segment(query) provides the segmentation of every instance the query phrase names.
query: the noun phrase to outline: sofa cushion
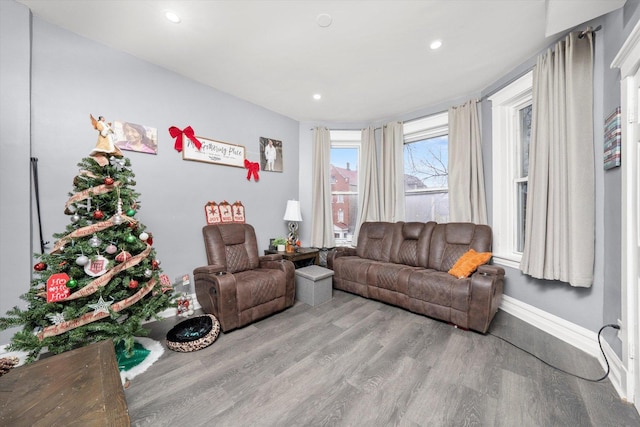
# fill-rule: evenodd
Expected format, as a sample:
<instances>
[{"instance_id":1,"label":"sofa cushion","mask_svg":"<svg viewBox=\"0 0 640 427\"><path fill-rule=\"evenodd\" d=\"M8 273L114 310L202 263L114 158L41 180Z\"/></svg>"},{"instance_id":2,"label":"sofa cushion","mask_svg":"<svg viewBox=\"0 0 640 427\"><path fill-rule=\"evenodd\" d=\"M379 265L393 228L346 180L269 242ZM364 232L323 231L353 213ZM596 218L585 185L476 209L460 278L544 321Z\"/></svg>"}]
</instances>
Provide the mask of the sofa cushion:
<instances>
[{"instance_id":1,"label":"sofa cushion","mask_svg":"<svg viewBox=\"0 0 640 427\"><path fill-rule=\"evenodd\" d=\"M286 289L286 285L285 272L272 269L267 270L259 269L249 270L235 273L237 284L236 291L238 310L242 311L251 308L256 307L280 297L284 297ZM268 272L268 274L263 273Z\"/></svg>"},{"instance_id":2,"label":"sofa cushion","mask_svg":"<svg viewBox=\"0 0 640 427\"><path fill-rule=\"evenodd\" d=\"M448 272L448 273L459 279L468 277L473 272L481 265L486 264L492 256L492 252L477 252L473 249L469 249L469 251L465 252Z\"/></svg>"},{"instance_id":3,"label":"sofa cushion","mask_svg":"<svg viewBox=\"0 0 640 427\"><path fill-rule=\"evenodd\" d=\"M491 228L486 225L479 225L471 223L448 223L435 225L431 239L428 267L445 273L450 270L460 257L471 248L478 252L491 252Z\"/></svg>"},{"instance_id":4,"label":"sofa cushion","mask_svg":"<svg viewBox=\"0 0 640 427\"><path fill-rule=\"evenodd\" d=\"M341 256L334 260L333 266L334 274L334 278L333 282L334 288L352 292L362 296L368 297L368 292L366 283L368 270L372 265L376 265L378 262L373 260L361 258L357 256Z\"/></svg>"},{"instance_id":5,"label":"sofa cushion","mask_svg":"<svg viewBox=\"0 0 640 427\"><path fill-rule=\"evenodd\" d=\"M394 234L394 228L401 228L403 223L373 222L365 222L361 227L358 236L358 243L356 248L357 254L361 258L378 261L388 262L390 258L392 242Z\"/></svg>"},{"instance_id":6,"label":"sofa cushion","mask_svg":"<svg viewBox=\"0 0 640 427\"><path fill-rule=\"evenodd\" d=\"M393 229L394 234L393 236L390 261L397 264L402 264L410 266L419 266L426 267L429 253L429 247L432 231L436 223L434 222L423 223L419 222L407 222Z\"/></svg>"},{"instance_id":7,"label":"sofa cushion","mask_svg":"<svg viewBox=\"0 0 640 427\"><path fill-rule=\"evenodd\" d=\"M408 286L408 291L411 298L429 303L436 306L440 306L463 311L469 310L470 282L471 279L459 279L455 278L446 272L442 272L431 270L420 270L412 273L409 279Z\"/></svg>"}]
</instances>

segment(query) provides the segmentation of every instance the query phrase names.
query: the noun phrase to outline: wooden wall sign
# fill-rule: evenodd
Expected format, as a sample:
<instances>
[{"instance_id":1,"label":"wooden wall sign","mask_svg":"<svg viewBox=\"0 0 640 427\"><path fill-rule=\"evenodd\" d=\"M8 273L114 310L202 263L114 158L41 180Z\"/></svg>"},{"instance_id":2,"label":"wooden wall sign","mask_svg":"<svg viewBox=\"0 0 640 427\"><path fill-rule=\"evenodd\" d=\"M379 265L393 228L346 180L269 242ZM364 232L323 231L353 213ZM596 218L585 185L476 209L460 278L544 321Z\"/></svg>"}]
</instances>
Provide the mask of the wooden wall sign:
<instances>
[{"instance_id":1,"label":"wooden wall sign","mask_svg":"<svg viewBox=\"0 0 640 427\"><path fill-rule=\"evenodd\" d=\"M204 162L244 168L244 161L246 157L246 151L244 146L213 140L198 136L197 138L202 144L200 151L197 149L193 142L187 139L183 148L183 160L188 160Z\"/></svg>"}]
</instances>

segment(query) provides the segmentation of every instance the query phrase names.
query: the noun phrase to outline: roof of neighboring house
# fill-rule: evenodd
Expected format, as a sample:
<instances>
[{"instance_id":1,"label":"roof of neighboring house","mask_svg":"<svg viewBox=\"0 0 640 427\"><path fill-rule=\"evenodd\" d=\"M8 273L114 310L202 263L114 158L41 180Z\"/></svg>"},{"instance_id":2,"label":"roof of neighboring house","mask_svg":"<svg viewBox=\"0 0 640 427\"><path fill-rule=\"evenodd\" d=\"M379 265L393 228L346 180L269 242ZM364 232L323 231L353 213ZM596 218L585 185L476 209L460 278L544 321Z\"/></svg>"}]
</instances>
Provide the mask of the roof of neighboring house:
<instances>
[{"instance_id":1,"label":"roof of neighboring house","mask_svg":"<svg viewBox=\"0 0 640 427\"><path fill-rule=\"evenodd\" d=\"M358 171L339 167L332 165L331 166L331 173L333 174L334 172L340 175L344 178L352 185L356 185L358 182Z\"/></svg>"},{"instance_id":2,"label":"roof of neighboring house","mask_svg":"<svg viewBox=\"0 0 640 427\"><path fill-rule=\"evenodd\" d=\"M404 179L405 189L409 188L413 189L422 188L426 188L426 185L417 177L413 175L408 174L404 174Z\"/></svg>"}]
</instances>

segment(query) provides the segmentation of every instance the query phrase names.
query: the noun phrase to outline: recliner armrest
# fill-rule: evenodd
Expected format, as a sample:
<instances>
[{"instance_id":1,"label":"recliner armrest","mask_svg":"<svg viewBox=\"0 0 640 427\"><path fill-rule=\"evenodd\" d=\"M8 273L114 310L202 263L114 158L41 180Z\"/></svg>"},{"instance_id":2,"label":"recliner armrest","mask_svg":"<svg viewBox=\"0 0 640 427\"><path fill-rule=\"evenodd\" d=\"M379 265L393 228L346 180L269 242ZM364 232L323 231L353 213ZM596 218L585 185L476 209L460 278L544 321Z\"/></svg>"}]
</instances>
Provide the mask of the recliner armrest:
<instances>
[{"instance_id":1,"label":"recliner armrest","mask_svg":"<svg viewBox=\"0 0 640 427\"><path fill-rule=\"evenodd\" d=\"M196 268L193 273L197 300L205 312L213 314L220 321L222 331L235 329L238 325L239 320L237 309L236 280L233 274L227 274L221 265L210 265Z\"/></svg>"},{"instance_id":2,"label":"recliner armrest","mask_svg":"<svg viewBox=\"0 0 640 427\"><path fill-rule=\"evenodd\" d=\"M198 267L193 271L194 275L198 273L207 274L218 274L225 271L223 266L221 265L216 264L214 265L210 265L199 267Z\"/></svg>"},{"instance_id":3,"label":"recliner armrest","mask_svg":"<svg viewBox=\"0 0 640 427\"><path fill-rule=\"evenodd\" d=\"M503 292L505 271L502 267L491 265L481 265L471 277L471 283L469 317L469 328L482 333L486 333L493 318L498 310L501 300Z\"/></svg>"},{"instance_id":4,"label":"recliner armrest","mask_svg":"<svg viewBox=\"0 0 640 427\"><path fill-rule=\"evenodd\" d=\"M283 259L283 255L281 254L266 254L268 255L259 256L259 258L260 262L270 260L277 261Z\"/></svg>"}]
</instances>

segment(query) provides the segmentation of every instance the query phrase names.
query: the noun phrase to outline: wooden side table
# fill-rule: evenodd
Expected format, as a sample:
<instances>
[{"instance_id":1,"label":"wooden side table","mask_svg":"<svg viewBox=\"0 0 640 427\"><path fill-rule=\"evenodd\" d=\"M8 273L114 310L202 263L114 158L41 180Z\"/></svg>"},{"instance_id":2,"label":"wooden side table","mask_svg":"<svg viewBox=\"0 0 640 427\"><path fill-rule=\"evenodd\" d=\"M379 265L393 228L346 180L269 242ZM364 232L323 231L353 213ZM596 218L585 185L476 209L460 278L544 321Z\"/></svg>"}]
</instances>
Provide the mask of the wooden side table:
<instances>
[{"instance_id":1,"label":"wooden side table","mask_svg":"<svg viewBox=\"0 0 640 427\"><path fill-rule=\"evenodd\" d=\"M107 340L42 359L33 363L12 369L0 378L0 426L34 426L73 425L114 427L131 425L112 340Z\"/></svg>"},{"instance_id":2,"label":"wooden side table","mask_svg":"<svg viewBox=\"0 0 640 427\"><path fill-rule=\"evenodd\" d=\"M264 251L264 255L273 254L279 254L283 255L283 258L293 262L296 269L304 267L311 265L319 265L319 250L312 248L297 248L296 251L291 253L287 252L281 252L274 250L270 250L268 249Z\"/></svg>"}]
</instances>

